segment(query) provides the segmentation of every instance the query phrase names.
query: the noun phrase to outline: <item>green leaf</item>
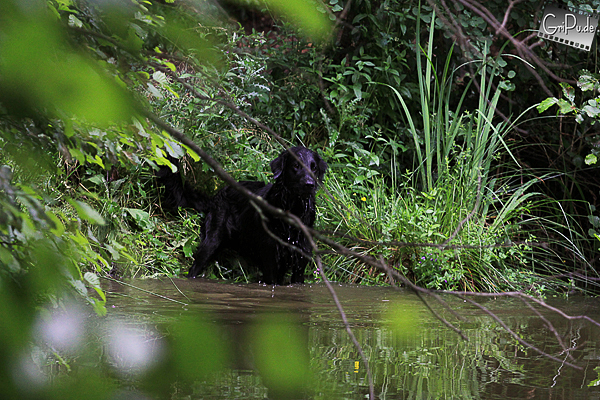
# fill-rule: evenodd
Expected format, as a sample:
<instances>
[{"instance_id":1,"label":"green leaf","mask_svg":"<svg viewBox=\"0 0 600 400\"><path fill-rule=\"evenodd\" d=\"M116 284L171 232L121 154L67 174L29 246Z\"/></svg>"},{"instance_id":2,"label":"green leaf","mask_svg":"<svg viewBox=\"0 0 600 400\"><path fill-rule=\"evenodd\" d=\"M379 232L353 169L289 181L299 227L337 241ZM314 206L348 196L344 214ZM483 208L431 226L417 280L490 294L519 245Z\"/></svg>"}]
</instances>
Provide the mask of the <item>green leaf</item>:
<instances>
[{"instance_id":1,"label":"green leaf","mask_svg":"<svg viewBox=\"0 0 600 400\"><path fill-rule=\"evenodd\" d=\"M586 74L582 74L584 75L581 75L577 83L578 87L583 91L588 91L593 90L598 83L598 81L590 75Z\"/></svg>"},{"instance_id":2,"label":"green leaf","mask_svg":"<svg viewBox=\"0 0 600 400\"><path fill-rule=\"evenodd\" d=\"M218 329L217 325L203 320L199 317L193 318L185 318L185 317L171 328L172 334L175 339L171 355L175 361L174 365L178 368L182 379L191 382L195 382L199 379L203 379L208 376L213 376L214 373L224 368L227 363L229 352L232 348L225 335ZM197 340L200 336L203 340Z\"/></svg>"},{"instance_id":3,"label":"green leaf","mask_svg":"<svg viewBox=\"0 0 600 400\"><path fill-rule=\"evenodd\" d=\"M69 26L78 28L82 28L83 26L83 22L76 17L75 15L71 14L69 16L68 22Z\"/></svg>"},{"instance_id":4,"label":"green leaf","mask_svg":"<svg viewBox=\"0 0 600 400\"><path fill-rule=\"evenodd\" d=\"M14 257L10 251L3 247L0 247L0 262L6 266L8 267L8 271L12 273L16 273L20 271L21 268L19 263Z\"/></svg>"},{"instance_id":5,"label":"green leaf","mask_svg":"<svg viewBox=\"0 0 600 400\"><path fill-rule=\"evenodd\" d=\"M101 186L101 187L105 185L106 181L104 174L97 174L91 177L86 179L86 181L88 181L96 185Z\"/></svg>"},{"instance_id":6,"label":"green leaf","mask_svg":"<svg viewBox=\"0 0 600 400\"><path fill-rule=\"evenodd\" d=\"M92 156L88 154L86 157L86 161L92 164L96 164L100 166L101 168L106 169L102 160L98 155Z\"/></svg>"},{"instance_id":7,"label":"green leaf","mask_svg":"<svg viewBox=\"0 0 600 400\"><path fill-rule=\"evenodd\" d=\"M332 23L326 15L318 12L315 3L309 0L265 0L265 3L277 13L304 30L311 38L318 40L323 40L328 36L331 31Z\"/></svg>"},{"instance_id":8,"label":"green leaf","mask_svg":"<svg viewBox=\"0 0 600 400\"><path fill-rule=\"evenodd\" d=\"M590 104L586 105L582 108L582 111L586 113L589 117L593 118L597 118L600 113L600 109L598 108L594 105L588 105Z\"/></svg>"},{"instance_id":9,"label":"green leaf","mask_svg":"<svg viewBox=\"0 0 600 400\"><path fill-rule=\"evenodd\" d=\"M151 220L150 215L148 212L139 209L129 208L124 209L132 216L136 223L141 229L148 230L153 230L155 226Z\"/></svg>"},{"instance_id":10,"label":"green leaf","mask_svg":"<svg viewBox=\"0 0 600 400\"><path fill-rule=\"evenodd\" d=\"M80 280L74 280L71 282L76 291L83 297L87 297L88 295L87 289L84 283Z\"/></svg>"},{"instance_id":11,"label":"green leaf","mask_svg":"<svg viewBox=\"0 0 600 400\"><path fill-rule=\"evenodd\" d=\"M158 99L163 99L164 97L163 95L152 83L148 82L147 85L148 90L152 96L153 96Z\"/></svg>"},{"instance_id":12,"label":"green leaf","mask_svg":"<svg viewBox=\"0 0 600 400\"><path fill-rule=\"evenodd\" d=\"M76 116L89 122L105 125L115 122L128 121L133 112L129 96L124 89L118 86L113 78L98 68L97 64L81 55L69 45L70 41L64 36L58 25L49 20L40 17L17 21L8 21L3 28L3 38L0 42L0 52L2 59L0 66L0 101L22 113L30 113L40 109L46 109L49 114L60 117L67 116Z\"/></svg>"},{"instance_id":13,"label":"green leaf","mask_svg":"<svg viewBox=\"0 0 600 400\"><path fill-rule=\"evenodd\" d=\"M184 253L185 257L191 258L193 256L195 248L197 247L195 242L189 238L187 238L184 243L182 249Z\"/></svg>"},{"instance_id":14,"label":"green leaf","mask_svg":"<svg viewBox=\"0 0 600 400\"><path fill-rule=\"evenodd\" d=\"M294 394L301 393L309 383L309 357L306 340L300 333L302 328L299 321L294 320L291 316L275 313L266 315L259 323L255 325L250 334L251 341L255 356L255 361L259 371L271 390L278 393L283 398L287 398Z\"/></svg>"},{"instance_id":15,"label":"green leaf","mask_svg":"<svg viewBox=\"0 0 600 400\"><path fill-rule=\"evenodd\" d=\"M152 78L156 81L162 85L169 85L169 81L166 75L161 71L157 71L153 73Z\"/></svg>"},{"instance_id":16,"label":"green leaf","mask_svg":"<svg viewBox=\"0 0 600 400\"><path fill-rule=\"evenodd\" d=\"M173 72L176 72L176 65L171 62L165 60L161 63L168 68Z\"/></svg>"},{"instance_id":17,"label":"green leaf","mask_svg":"<svg viewBox=\"0 0 600 400\"><path fill-rule=\"evenodd\" d=\"M572 104L568 102L563 99L559 99L561 100L558 100L559 112L562 114L568 114L576 110L576 109Z\"/></svg>"},{"instance_id":18,"label":"green leaf","mask_svg":"<svg viewBox=\"0 0 600 400\"><path fill-rule=\"evenodd\" d=\"M78 149L71 149L70 147L69 151L70 155L80 163L83 164L85 163L86 158L83 152Z\"/></svg>"},{"instance_id":19,"label":"green leaf","mask_svg":"<svg viewBox=\"0 0 600 400\"><path fill-rule=\"evenodd\" d=\"M361 100L362 98L362 84L358 82L353 85L353 90L355 95L358 100Z\"/></svg>"},{"instance_id":20,"label":"green leaf","mask_svg":"<svg viewBox=\"0 0 600 400\"><path fill-rule=\"evenodd\" d=\"M505 91L512 91L515 89L515 85L510 81L503 81L499 82L498 88Z\"/></svg>"},{"instance_id":21,"label":"green leaf","mask_svg":"<svg viewBox=\"0 0 600 400\"><path fill-rule=\"evenodd\" d=\"M101 225L105 225L105 220L99 213L86 203L78 200L69 199L68 201L75 209L78 213L79 217L90 222L94 224Z\"/></svg>"},{"instance_id":22,"label":"green leaf","mask_svg":"<svg viewBox=\"0 0 600 400\"><path fill-rule=\"evenodd\" d=\"M45 214L54 224L54 228L51 228L51 232L58 237L62 236L65 232L65 228L61 220L52 212L48 210L46 210Z\"/></svg>"},{"instance_id":23,"label":"green leaf","mask_svg":"<svg viewBox=\"0 0 600 400\"><path fill-rule=\"evenodd\" d=\"M575 96L575 92L574 88L570 85L566 83L563 82L559 84L562 88L563 93L570 103L573 104Z\"/></svg>"},{"instance_id":24,"label":"green leaf","mask_svg":"<svg viewBox=\"0 0 600 400\"><path fill-rule=\"evenodd\" d=\"M183 146L186 150L187 154L189 154L192 158L194 162L196 162L200 161L200 156L194 151L186 145L183 145Z\"/></svg>"},{"instance_id":25,"label":"green leaf","mask_svg":"<svg viewBox=\"0 0 600 400\"><path fill-rule=\"evenodd\" d=\"M108 252L109 252L112 259L112 260L117 261L120 259L120 255L118 251L112 246L108 244L106 244L105 247Z\"/></svg>"},{"instance_id":26,"label":"green leaf","mask_svg":"<svg viewBox=\"0 0 600 400\"><path fill-rule=\"evenodd\" d=\"M181 145L175 141L165 140L165 148L171 157L176 158L180 158L185 155L185 151Z\"/></svg>"},{"instance_id":27,"label":"green leaf","mask_svg":"<svg viewBox=\"0 0 600 400\"><path fill-rule=\"evenodd\" d=\"M101 301L97 299L91 298L88 297L89 302L90 301L95 312L98 316L102 316L106 315L107 311L105 305L105 301Z\"/></svg>"},{"instance_id":28,"label":"green leaf","mask_svg":"<svg viewBox=\"0 0 600 400\"><path fill-rule=\"evenodd\" d=\"M196 30L191 28L183 23L178 23L175 21L170 21L173 22L160 27L161 34L169 40L183 52L192 54L200 60L205 60L211 64L218 64L219 62L218 53L213 51L213 47L211 42L197 34Z\"/></svg>"},{"instance_id":29,"label":"green leaf","mask_svg":"<svg viewBox=\"0 0 600 400\"><path fill-rule=\"evenodd\" d=\"M545 111L549 108L554 105L558 102L558 98L552 97L544 100L536 107L539 113L541 113Z\"/></svg>"},{"instance_id":30,"label":"green leaf","mask_svg":"<svg viewBox=\"0 0 600 400\"><path fill-rule=\"evenodd\" d=\"M91 272L86 272L84 275L84 280L91 286L95 288L100 288L100 281L97 275Z\"/></svg>"},{"instance_id":31,"label":"green leaf","mask_svg":"<svg viewBox=\"0 0 600 400\"><path fill-rule=\"evenodd\" d=\"M588 165L592 165L597 163L597 157L595 154L589 153L585 158L585 164Z\"/></svg>"}]
</instances>

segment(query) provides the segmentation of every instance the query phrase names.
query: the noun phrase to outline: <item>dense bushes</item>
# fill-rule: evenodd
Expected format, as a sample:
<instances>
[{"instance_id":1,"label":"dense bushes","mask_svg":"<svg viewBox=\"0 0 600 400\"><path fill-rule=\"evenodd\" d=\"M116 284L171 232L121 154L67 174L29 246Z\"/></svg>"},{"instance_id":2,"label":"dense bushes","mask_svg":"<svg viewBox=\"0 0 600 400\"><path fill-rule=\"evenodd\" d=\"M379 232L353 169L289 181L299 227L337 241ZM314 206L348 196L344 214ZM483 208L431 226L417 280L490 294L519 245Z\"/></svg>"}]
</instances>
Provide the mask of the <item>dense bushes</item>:
<instances>
[{"instance_id":1,"label":"dense bushes","mask_svg":"<svg viewBox=\"0 0 600 400\"><path fill-rule=\"evenodd\" d=\"M521 290L544 294L575 288L595 289L598 230L598 211L588 202L598 195L597 166L597 76L590 71L579 74L581 96L571 82L557 86L559 78L575 79L573 68L545 74L545 69L530 70L528 62L551 62L591 69L594 58L549 42L530 47L535 60L497 31L493 21L508 12L503 1L485 2L488 12L482 17L482 4L450 8L433 1L421 7L396 1L329 1L329 10L296 10L298 26L311 35L314 21L329 31L322 17L340 18L330 39L319 41L288 24L272 21L272 32L246 32L224 21L216 4L199 11L187 3L133 1L122 7L113 2L39 0L26 2L0 1L0 361L0 391L8 396L25 393L14 384L14 372L30 341L36 307L43 303L65 308L68 293L76 293L103 315L105 300L99 277L177 275L186 269L196 242L202 217L181 209L180 216L164 216L152 173L158 165L169 165L166 156L187 156L182 168L188 179L210 193L223 184L195 153L149 122L153 114L183 131L238 179L271 179L268 164L281 150L278 135L287 143L304 144L319 151L331 166L324 189L320 194L318 228L356 252L380 257L415 283L428 288L458 290ZM325 248L326 274L335 280L371 284L389 282L387 274ZM519 2L509 10L506 28L523 44L531 44L521 29L534 28L537 2ZM213 276L238 281L254 279L240 266L215 265ZM539 120L533 106L551 95L539 111L557 103L561 113L577 117ZM193 326L184 336L191 342L201 327ZM57 362L69 373L71 366L54 351ZM196 353L183 351L184 366ZM260 12L271 19L267 6Z\"/></svg>"},{"instance_id":2,"label":"dense bushes","mask_svg":"<svg viewBox=\"0 0 600 400\"><path fill-rule=\"evenodd\" d=\"M209 193L222 184L192 152L146 121L144 106L181 130L223 164L236 179L269 179L268 163L281 149L266 125L289 143L301 143L321 151L333 168L320 202L320 228L341 236L348 246L372 254L381 254L407 276L424 286L448 289L492 290L530 288L537 274L555 274L564 259L570 258L569 268L593 272L587 260L585 233L573 230L573 221L565 222L558 206L548 214L552 203L536 192L545 190L515 144L515 121L529 123L534 99L511 101L511 93L532 78L516 67L522 60L505 56L510 49L486 35L486 20L469 17L468 9L455 11L464 27L478 42L479 52L468 52L464 46L453 48L447 10L437 19L433 7L364 1L356 2L347 10L333 2L328 14L346 18L329 42L303 36L290 25L276 22L274 31L247 33L221 22L214 24L183 7L141 3L125 9L103 9L96 5L48 1L28 17L9 1L3 11L15 21L3 28L6 38L17 38L17 27L26 33L36 20L45 27L46 37L31 35L1 43L6 55L1 69L6 77L1 80L3 161L14 171L15 180L4 179L3 202L16 205L12 192L27 193L18 197L26 213L13 206L2 221L6 239L1 251L9 264L21 257L14 244L27 244L27 235L13 234L24 217L55 238L68 238L86 254L77 265L81 282L96 282L87 272L133 276L158 273L177 274L183 269L196 242L200 217L189 214L175 220L163 217L152 176L155 166L168 163L164 156L190 154L184 173ZM331 274L342 281L381 282L380 274L342 256L330 256ZM45 73L32 75L51 84L36 87L18 69L20 63L44 65ZM538 258L540 249L560 250L551 243L570 237L557 256ZM215 276L246 279L238 270L219 265ZM593 157L595 150L587 146L570 153ZM65 79L66 61L78 70ZM515 10L520 25L528 9ZM20 55L20 46L40 50ZM78 92L78 98L63 95L70 90ZM73 228L73 236L64 236L68 226ZM31 148L39 155L32 165Z\"/></svg>"}]
</instances>

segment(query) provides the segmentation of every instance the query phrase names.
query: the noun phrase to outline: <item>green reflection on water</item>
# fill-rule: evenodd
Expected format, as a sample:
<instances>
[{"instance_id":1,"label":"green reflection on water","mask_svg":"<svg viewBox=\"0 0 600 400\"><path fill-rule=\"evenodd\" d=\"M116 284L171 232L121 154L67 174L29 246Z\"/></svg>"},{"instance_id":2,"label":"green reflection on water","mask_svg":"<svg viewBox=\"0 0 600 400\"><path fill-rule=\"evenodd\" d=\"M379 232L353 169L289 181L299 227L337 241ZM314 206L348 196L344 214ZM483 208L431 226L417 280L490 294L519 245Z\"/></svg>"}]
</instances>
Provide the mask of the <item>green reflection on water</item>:
<instances>
[{"instance_id":1,"label":"green reflection on water","mask_svg":"<svg viewBox=\"0 0 600 400\"><path fill-rule=\"evenodd\" d=\"M321 286L274 287L258 285L233 285L220 282L197 280L145 280L130 282L148 293L114 283L107 285L109 320L157 332L169 354L161 354L162 365L145 376L122 381L117 386L156 398L185 399L301 399L364 399L368 393L367 374L364 364L346 332L338 312L326 289ZM509 299L486 300L485 305L499 315L521 338L548 353L581 366L583 370L579 371L543 357L520 344L490 318L461 300L449 296L444 300L466 320L452 320L470 339L465 341L434 318L414 294L390 289L338 286L337 291L353 330L369 361L378 398L387 399L553 399L600 398L600 388L587 386L599 377L593 369L599 365L596 339L600 331L581 321L562 321L555 315L546 315L566 345L575 348L569 354L563 353L554 335L540 318L522 307L523 303ZM556 303L570 314L598 315L598 308L591 299ZM445 318L452 319L451 314L432 303ZM168 301L147 292L153 292L181 302Z\"/></svg>"}]
</instances>

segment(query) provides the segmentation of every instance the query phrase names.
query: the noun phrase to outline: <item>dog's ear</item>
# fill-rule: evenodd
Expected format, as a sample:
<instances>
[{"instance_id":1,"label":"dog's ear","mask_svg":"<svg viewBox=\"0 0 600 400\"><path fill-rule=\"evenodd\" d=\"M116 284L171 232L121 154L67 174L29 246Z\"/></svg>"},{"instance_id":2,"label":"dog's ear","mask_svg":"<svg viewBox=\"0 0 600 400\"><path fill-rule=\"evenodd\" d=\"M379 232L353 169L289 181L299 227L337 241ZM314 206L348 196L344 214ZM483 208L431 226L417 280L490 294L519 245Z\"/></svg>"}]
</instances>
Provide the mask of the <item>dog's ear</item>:
<instances>
[{"instance_id":1,"label":"dog's ear","mask_svg":"<svg viewBox=\"0 0 600 400\"><path fill-rule=\"evenodd\" d=\"M286 150L281 153L277 158L272 161L271 160L270 166L272 171L274 175L274 179L278 179L281 175L285 168L286 163L289 156L288 151Z\"/></svg>"}]
</instances>

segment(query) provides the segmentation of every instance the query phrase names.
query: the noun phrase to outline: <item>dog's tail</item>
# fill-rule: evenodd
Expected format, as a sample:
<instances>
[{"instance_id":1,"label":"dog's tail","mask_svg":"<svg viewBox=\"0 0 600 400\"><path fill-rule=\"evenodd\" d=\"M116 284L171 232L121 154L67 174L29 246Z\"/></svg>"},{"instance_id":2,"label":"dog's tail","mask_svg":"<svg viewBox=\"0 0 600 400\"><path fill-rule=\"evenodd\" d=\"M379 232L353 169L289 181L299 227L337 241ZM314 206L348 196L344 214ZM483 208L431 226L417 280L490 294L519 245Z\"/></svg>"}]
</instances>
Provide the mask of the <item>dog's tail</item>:
<instances>
[{"instance_id":1,"label":"dog's tail","mask_svg":"<svg viewBox=\"0 0 600 400\"><path fill-rule=\"evenodd\" d=\"M210 198L192 187L188 182L183 182L179 171L174 173L169 166L161 166L155 175L160 186L164 186L164 191L161 195L162 202L167 208L176 209L179 207L188 208L192 208L199 212L206 212L210 201ZM179 160L168 156L169 161L180 170L180 165Z\"/></svg>"}]
</instances>

